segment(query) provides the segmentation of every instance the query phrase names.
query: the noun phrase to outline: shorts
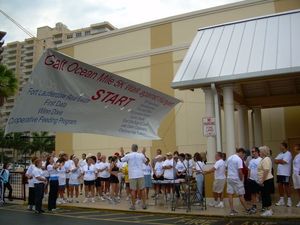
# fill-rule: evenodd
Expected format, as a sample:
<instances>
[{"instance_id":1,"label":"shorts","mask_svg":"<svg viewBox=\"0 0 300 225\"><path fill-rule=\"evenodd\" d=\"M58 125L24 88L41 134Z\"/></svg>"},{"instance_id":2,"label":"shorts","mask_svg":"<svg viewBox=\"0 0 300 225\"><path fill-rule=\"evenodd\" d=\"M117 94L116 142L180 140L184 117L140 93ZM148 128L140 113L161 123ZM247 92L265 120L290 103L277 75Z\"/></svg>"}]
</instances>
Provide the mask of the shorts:
<instances>
[{"instance_id":1,"label":"shorts","mask_svg":"<svg viewBox=\"0 0 300 225\"><path fill-rule=\"evenodd\" d=\"M284 184L288 185L289 183L290 177L289 176L277 175L277 183Z\"/></svg>"},{"instance_id":2,"label":"shorts","mask_svg":"<svg viewBox=\"0 0 300 225\"><path fill-rule=\"evenodd\" d=\"M145 188L145 181L144 177L140 177L142 178L129 179L129 183L131 191L132 190L140 190Z\"/></svg>"},{"instance_id":3,"label":"shorts","mask_svg":"<svg viewBox=\"0 0 300 225\"><path fill-rule=\"evenodd\" d=\"M106 178L100 177L100 181L103 182L109 182L109 177Z\"/></svg>"},{"instance_id":4,"label":"shorts","mask_svg":"<svg viewBox=\"0 0 300 225\"><path fill-rule=\"evenodd\" d=\"M249 190L251 194L254 194L259 193L261 189L261 186L255 181L251 179L248 180Z\"/></svg>"},{"instance_id":5,"label":"shorts","mask_svg":"<svg viewBox=\"0 0 300 225\"><path fill-rule=\"evenodd\" d=\"M154 173L153 178L155 180L164 180L164 177L163 176L157 177Z\"/></svg>"},{"instance_id":6,"label":"shorts","mask_svg":"<svg viewBox=\"0 0 300 225\"><path fill-rule=\"evenodd\" d=\"M226 179L215 179L213 183L213 192L218 193L223 193Z\"/></svg>"},{"instance_id":7,"label":"shorts","mask_svg":"<svg viewBox=\"0 0 300 225\"><path fill-rule=\"evenodd\" d=\"M300 175L298 174L293 174L293 181L294 189L300 189Z\"/></svg>"},{"instance_id":8,"label":"shorts","mask_svg":"<svg viewBox=\"0 0 300 225\"><path fill-rule=\"evenodd\" d=\"M84 185L89 186L95 185L95 180L89 180L91 181L84 180Z\"/></svg>"},{"instance_id":9,"label":"shorts","mask_svg":"<svg viewBox=\"0 0 300 225\"><path fill-rule=\"evenodd\" d=\"M69 187L69 182L70 178L66 178L66 187Z\"/></svg>"},{"instance_id":10,"label":"shorts","mask_svg":"<svg viewBox=\"0 0 300 225\"><path fill-rule=\"evenodd\" d=\"M70 188L71 187L75 187L80 185L81 184L77 184L69 183Z\"/></svg>"},{"instance_id":11,"label":"shorts","mask_svg":"<svg viewBox=\"0 0 300 225\"><path fill-rule=\"evenodd\" d=\"M144 184L145 188L151 188L152 186L152 184L151 175L144 175Z\"/></svg>"},{"instance_id":12,"label":"shorts","mask_svg":"<svg viewBox=\"0 0 300 225\"><path fill-rule=\"evenodd\" d=\"M95 181L95 185L96 187L100 187L101 185L101 181L100 177L97 177Z\"/></svg>"},{"instance_id":13,"label":"shorts","mask_svg":"<svg viewBox=\"0 0 300 225\"><path fill-rule=\"evenodd\" d=\"M230 194L236 194L240 196L245 194L245 190L243 182L239 179L233 179L227 178L227 193Z\"/></svg>"},{"instance_id":14,"label":"shorts","mask_svg":"<svg viewBox=\"0 0 300 225\"><path fill-rule=\"evenodd\" d=\"M109 179L109 182L112 183L117 183L118 185L119 181L119 180L117 176L111 175Z\"/></svg>"}]
</instances>

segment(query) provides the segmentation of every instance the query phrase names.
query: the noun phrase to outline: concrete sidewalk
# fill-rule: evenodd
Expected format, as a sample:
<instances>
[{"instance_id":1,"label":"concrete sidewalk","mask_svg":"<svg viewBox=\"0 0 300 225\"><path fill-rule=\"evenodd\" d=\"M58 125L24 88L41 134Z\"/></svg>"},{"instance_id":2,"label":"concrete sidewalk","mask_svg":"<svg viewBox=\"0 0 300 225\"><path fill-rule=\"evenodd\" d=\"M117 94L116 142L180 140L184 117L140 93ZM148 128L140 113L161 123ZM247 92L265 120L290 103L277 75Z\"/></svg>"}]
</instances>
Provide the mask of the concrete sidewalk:
<instances>
[{"instance_id":1,"label":"concrete sidewalk","mask_svg":"<svg viewBox=\"0 0 300 225\"><path fill-rule=\"evenodd\" d=\"M141 212L174 214L185 215L196 215L220 217L233 217L229 215L230 211L227 198L224 202L226 207L222 208L216 208L208 206L208 203L213 199L207 199L207 206L206 210L199 206L192 206L191 211L187 211L187 207L183 206L180 202L173 212L172 206L170 201L166 202L162 197L157 200L157 204L155 206L155 202L152 198L148 200L148 208L144 211L139 203L136 207L136 212ZM83 196L81 195L79 199L81 201L78 203L70 203L62 204L58 205L59 208L72 207L95 209L125 211L133 211L129 210L130 202L124 197L121 198L120 203L113 204L107 200L102 201L97 197L95 198L96 202L83 203ZM277 206L273 205L272 208L274 214L271 218L282 218L293 219L297 218L300 222L300 208L292 207L281 206ZM245 217L250 218L261 217L259 211L255 214L248 215L239 203L238 199L235 199L235 208L239 213L234 217ZM44 198L44 203L48 202ZM261 208L259 203L258 208L259 209ZM249 203L249 207L251 206Z\"/></svg>"}]
</instances>

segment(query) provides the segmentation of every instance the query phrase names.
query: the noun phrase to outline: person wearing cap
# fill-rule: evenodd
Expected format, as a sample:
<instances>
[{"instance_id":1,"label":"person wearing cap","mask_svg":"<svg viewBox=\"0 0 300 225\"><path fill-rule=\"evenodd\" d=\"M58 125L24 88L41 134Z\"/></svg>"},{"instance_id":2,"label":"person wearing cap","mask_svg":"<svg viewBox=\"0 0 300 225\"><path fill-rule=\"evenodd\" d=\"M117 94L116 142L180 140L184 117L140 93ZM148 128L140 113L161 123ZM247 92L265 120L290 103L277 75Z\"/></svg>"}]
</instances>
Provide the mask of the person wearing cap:
<instances>
[{"instance_id":1,"label":"person wearing cap","mask_svg":"<svg viewBox=\"0 0 300 225\"><path fill-rule=\"evenodd\" d=\"M130 209L135 211L136 195L141 196L142 200L142 207L143 209L147 209L146 203L145 192L144 174L143 170L143 166L146 161L146 157L141 153L138 152L138 146L134 143L131 148L132 152L126 155L122 158L121 159L122 162L126 162L128 163L128 167L129 181L131 192L131 204Z\"/></svg>"},{"instance_id":2,"label":"person wearing cap","mask_svg":"<svg viewBox=\"0 0 300 225\"><path fill-rule=\"evenodd\" d=\"M175 178L175 168L174 164L173 155L171 152L168 152L166 155L166 159L163 163L164 175L164 180L174 180ZM171 196L170 197L171 189L171 184L166 184L165 187L165 193L167 201L170 200Z\"/></svg>"}]
</instances>

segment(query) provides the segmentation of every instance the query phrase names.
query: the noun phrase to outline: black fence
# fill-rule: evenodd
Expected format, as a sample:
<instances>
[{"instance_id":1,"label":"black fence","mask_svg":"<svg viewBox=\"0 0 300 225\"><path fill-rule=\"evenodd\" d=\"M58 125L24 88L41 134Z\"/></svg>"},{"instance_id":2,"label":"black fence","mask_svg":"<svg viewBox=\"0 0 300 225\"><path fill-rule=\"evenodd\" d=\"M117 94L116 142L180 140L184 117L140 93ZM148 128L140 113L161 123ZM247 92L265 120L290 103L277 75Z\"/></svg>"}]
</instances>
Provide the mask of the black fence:
<instances>
[{"instance_id":1,"label":"black fence","mask_svg":"<svg viewBox=\"0 0 300 225\"><path fill-rule=\"evenodd\" d=\"M23 172L10 172L10 176L9 183L11 184L12 190L12 199L26 200L26 188L25 190L27 179L26 181L25 173ZM8 197L9 191L6 187L5 197Z\"/></svg>"}]
</instances>

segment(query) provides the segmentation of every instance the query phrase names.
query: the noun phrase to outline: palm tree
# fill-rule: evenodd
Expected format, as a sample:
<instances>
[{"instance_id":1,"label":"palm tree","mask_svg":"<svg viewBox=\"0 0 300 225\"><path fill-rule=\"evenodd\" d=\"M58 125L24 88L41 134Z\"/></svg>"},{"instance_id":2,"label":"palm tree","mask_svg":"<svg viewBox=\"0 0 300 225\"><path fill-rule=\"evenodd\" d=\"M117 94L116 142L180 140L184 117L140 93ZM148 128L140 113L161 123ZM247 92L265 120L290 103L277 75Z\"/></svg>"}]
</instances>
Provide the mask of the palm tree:
<instances>
[{"instance_id":1,"label":"palm tree","mask_svg":"<svg viewBox=\"0 0 300 225\"><path fill-rule=\"evenodd\" d=\"M4 99L15 94L18 88L18 81L14 73L10 70L4 65L0 64L0 105L1 107L4 103Z\"/></svg>"},{"instance_id":2,"label":"palm tree","mask_svg":"<svg viewBox=\"0 0 300 225\"><path fill-rule=\"evenodd\" d=\"M52 135L50 137L48 132L44 132L36 133L38 132L34 132L31 134L31 138L32 140L30 146L31 144L31 153L34 153L38 152L40 153L47 152L49 153L53 151L55 147L55 140Z\"/></svg>"}]
</instances>

